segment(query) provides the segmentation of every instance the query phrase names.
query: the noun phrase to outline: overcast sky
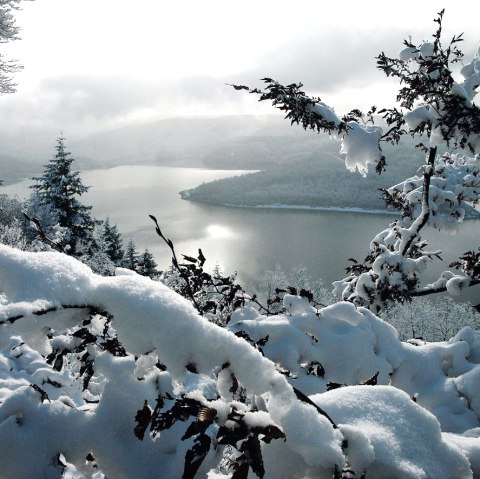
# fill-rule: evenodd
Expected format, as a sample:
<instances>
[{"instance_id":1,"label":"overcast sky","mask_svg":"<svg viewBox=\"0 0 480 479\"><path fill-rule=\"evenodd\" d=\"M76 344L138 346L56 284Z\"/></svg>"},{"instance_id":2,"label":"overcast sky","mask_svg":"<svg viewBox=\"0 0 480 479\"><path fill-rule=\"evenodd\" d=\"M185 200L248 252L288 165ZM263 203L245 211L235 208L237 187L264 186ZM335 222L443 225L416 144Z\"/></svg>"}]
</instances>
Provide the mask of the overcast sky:
<instances>
[{"instance_id":1,"label":"overcast sky","mask_svg":"<svg viewBox=\"0 0 480 479\"><path fill-rule=\"evenodd\" d=\"M316 94L341 113L355 107L368 108L372 103L387 105L392 103L395 93L393 86L375 67L375 56L382 51L394 56L402 49L402 39L411 34L415 40L429 39L435 28L433 19L442 7L446 8L444 26L448 35L465 32L466 43L462 47L471 54L480 43L480 1L473 7L462 7L466 2L429 0L396 2L372 0L368 2L355 1L329 2L314 0L231 1L227 0L38 0L23 3L23 10L16 14L22 40L1 46L3 54L17 58L24 66L23 72L17 75L17 94L0 96L0 120L3 128L30 128L64 130L72 137L126 123L176 116L235 114L272 111L267 106L259 109L253 97L225 86L226 82L259 85L258 79L268 75L282 82L303 82L307 91Z\"/></svg>"}]
</instances>

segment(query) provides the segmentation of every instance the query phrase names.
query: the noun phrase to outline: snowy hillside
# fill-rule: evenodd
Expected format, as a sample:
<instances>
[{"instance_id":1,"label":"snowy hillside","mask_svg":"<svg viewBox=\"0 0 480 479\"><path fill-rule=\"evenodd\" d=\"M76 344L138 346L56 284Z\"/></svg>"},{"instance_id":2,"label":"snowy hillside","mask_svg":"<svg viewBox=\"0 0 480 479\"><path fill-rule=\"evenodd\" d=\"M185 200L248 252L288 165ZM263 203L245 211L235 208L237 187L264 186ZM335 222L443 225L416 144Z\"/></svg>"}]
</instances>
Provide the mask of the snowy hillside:
<instances>
[{"instance_id":1,"label":"snowy hillside","mask_svg":"<svg viewBox=\"0 0 480 479\"><path fill-rule=\"evenodd\" d=\"M336 144L337 154L327 153L323 150L323 143L319 145L319 151L310 152L300 159L292 158L290 163L271 166L262 171L201 184L195 188L180 192L183 199L225 206L307 207L318 208L358 208L366 210L387 210L379 188L388 188L392 185L404 180L406 174L414 175L425 160L425 155L419 150L415 149L411 140L405 139L400 147L392 148L388 144L385 148L388 159L387 171L378 176L372 172L364 178L357 172L353 173L346 170L344 160L338 153L338 143L330 139L330 147ZM479 218L480 214L466 205L466 217Z\"/></svg>"},{"instance_id":2,"label":"snowy hillside","mask_svg":"<svg viewBox=\"0 0 480 479\"><path fill-rule=\"evenodd\" d=\"M200 185L193 189L181 192L182 198L189 200L221 205L250 206L272 206L281 205L292 207L296 206L338 208L360 208L370 210L386 209L378 189L386 188L404 178L405 167L416 169L410 158L401 158L398 162L392 160L392 168L389 168L386 174L380 176L372 174L363 179L360 174L348 172L345 168L344 160L340 156L316 152L306 159L281 166L272 167L260 172L224 179ZM423 159L417 158L417 168Z\"/></svg>"}]
</instances>

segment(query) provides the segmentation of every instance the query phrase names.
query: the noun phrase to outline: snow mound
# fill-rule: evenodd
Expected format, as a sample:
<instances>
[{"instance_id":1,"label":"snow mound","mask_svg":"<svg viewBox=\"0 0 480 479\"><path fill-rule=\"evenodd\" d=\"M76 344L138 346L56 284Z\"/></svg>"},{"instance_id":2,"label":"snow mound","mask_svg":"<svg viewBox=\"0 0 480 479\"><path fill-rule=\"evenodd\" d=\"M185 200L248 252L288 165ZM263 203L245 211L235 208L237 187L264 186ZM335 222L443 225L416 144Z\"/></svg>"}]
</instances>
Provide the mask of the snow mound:
<instances>
[{"instance_id":1,"label":"snow mound","mask_svg":"<svg viewBox=\"0 0 480 479\"><path fill-rule=\"evenodd\" d=\"M311 398L337 422L348 441L347 458L358 475L366 471L367 477L413 479L434 477L439 479L464 478L473 477L468 460L458 449L443 440L439 424L435 417L419 406L406 394L393 387L385 386L356 386L337 389L320 395L316 395Z\"/></svg>"}]
</instances>

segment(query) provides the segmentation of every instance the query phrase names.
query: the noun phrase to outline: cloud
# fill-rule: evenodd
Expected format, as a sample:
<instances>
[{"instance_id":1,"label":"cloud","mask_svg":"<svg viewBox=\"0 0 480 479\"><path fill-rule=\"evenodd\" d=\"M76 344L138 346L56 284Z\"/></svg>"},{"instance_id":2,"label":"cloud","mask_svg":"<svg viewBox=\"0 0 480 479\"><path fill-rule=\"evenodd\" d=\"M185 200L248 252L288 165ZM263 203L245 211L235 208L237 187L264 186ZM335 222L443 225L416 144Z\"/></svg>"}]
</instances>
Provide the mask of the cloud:
<instances>
[{"instance_id":1,"label":"cloud","mask_svg":"<svg viewBox=\"0 0 480 479\"><path fill-rule=\"evenodd\" d=\"M237 92L224 84L229 83L247 84L253 86L261 85L260 79L268 75L283 83L302 82L307 93L320 96L341 112L344 108L363 107L359 104L364 101L367 107L376 102L385 78L376 68L375 57L382 51L393 56L401 50L405 32L405 27L350 28L345 25L332 31L325 29L293 37L288 35L281 44L276 39L258 46L261 53L248 68L231 74L185 75L175 78L175 72L169 71L158 73L142 74L132 71L125 74L100 75L94 71L88 73L50 76L40 79L35 87L28 89L22 85L20 76L18 94L0 97L0 118L4 135L9 130L48 130L57 134L63 129L68 135L77 136L131 122L185 115L263 112L272 113L271 107L264 105L258 110L256 98L244 92ZM416 41L425 37L425 28L410 31ZM389 95L388 99L394 101L394 95Z\"/></svg>"},{"instance_id":2,"label":"cloud","mask_svg":"<svg viewBox=\"0 0 480 479\"><path fill-rule=\"evenodd\" d=\"M361 87L373 82L383 80L382 74L376 70L376 63L375 58L382 50L394 55L401 50L404 36L403 32L395 29L381 32L340 29L335 32L321 32L303 39L294 44L288 45L271 55L266 55L255 69L248 72L248 81L254 81L266 76L276 79L282 83L302 82L309 91L322 92L336 92L349 87Z\"/></svg>"},{"instance_id":3,"label":"cloud","mask_svg":"<svg viewBox=\"0 0 480 479\"><path fill-rule=\"evenodd\" d=\"M119 76L87 76L72 75L60 77L43 79L39 86L40 101L48 105L48 113L55 116L60 120L68 121L103 120L123 116L136 109L147 107L158 92L158 87L146 81L123 78Z\"/></svg>"},{"instance_id":4,"label":"cloud","mask_svg":"<svg viewBox=\"0 0 480 479\"><path fill-rule=\"evenodd\" d=\"M10 137L16 139L43 136L54 137L62 131L69 137L80 137L86 134L134 122L146 121L175 116L203 114L218 114L233 113L242 113L241 105L245 100L244 95L239 95L226 85L224 79L202 76L192 76L176 80L167 80L151 77L147 79L117 76L68 75L45 78L33 89L20 89L16 95L5 96L0 99L0 121L2 125L1 138Z\"/></svg>"}]
</instances>

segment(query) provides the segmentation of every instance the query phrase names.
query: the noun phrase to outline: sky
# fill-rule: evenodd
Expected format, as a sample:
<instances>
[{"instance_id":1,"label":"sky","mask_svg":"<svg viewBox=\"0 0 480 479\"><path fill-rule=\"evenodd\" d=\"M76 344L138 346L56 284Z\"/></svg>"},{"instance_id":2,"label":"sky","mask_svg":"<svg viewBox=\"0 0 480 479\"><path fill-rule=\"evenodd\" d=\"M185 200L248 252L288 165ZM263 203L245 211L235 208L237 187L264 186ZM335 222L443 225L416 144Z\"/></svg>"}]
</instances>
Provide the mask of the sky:
<instances>
[{"instance_id":1,"label":"sky","mask_svg":"<svg viewBox=\"0 0 480 479\"><path fill-rule=\"evenodd\" d=\"M3 54L18 59L25 69L16 75L17 93L0 97L0 120L3 131L67 131L70 138L122 125L178 116L271 113L272 107L258 104L252 96L226 87L226 82L260 86L260 79L267 75L283 83L302 82L307 93L318 95L341 114L357 107L366 109L373 104L391 105L395 96L395 84L375 68L375 56L383 51L392 56L401 51L403 39L411 35L415 41L428 40L435 29L433 19L441 8L446 8L444 25L447 35L465 32L464 50L472 55L480 42L478 24L480 5L466 8L457 1L447 0L442 3L434 0L393 2L372 0L368 2L346 0L342 2L263 0L234 2L229 0L135 0L37 0L22 2L23 9L15 14L21 30L21 40L0 46Z\"/></svg>"}]
</instances>

